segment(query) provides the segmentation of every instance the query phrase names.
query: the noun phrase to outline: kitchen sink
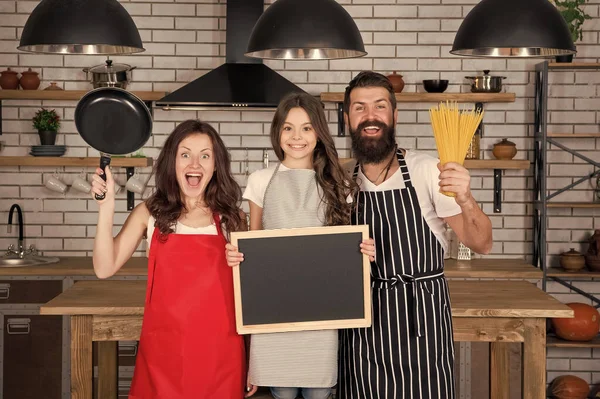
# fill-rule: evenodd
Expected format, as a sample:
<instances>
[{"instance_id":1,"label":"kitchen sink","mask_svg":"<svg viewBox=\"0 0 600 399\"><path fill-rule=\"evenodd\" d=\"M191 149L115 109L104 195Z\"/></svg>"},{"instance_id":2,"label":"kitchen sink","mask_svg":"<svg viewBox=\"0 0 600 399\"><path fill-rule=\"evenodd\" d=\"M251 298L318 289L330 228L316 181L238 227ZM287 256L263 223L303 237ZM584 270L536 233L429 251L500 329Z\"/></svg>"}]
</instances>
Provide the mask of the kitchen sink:
<instances>
[{"instance_id":1,"label":"kitchen sink","mask_svg":"<svg viewBox=\"0 0 600 399\"><path fill-rule=\"evenodd\" d=\"M13 257L0 257L0 267L16 267L35 266L48 264L55 263L59 262L59 258L55 257L27 256L23 258Z\"/></svg>"}]
</instances>

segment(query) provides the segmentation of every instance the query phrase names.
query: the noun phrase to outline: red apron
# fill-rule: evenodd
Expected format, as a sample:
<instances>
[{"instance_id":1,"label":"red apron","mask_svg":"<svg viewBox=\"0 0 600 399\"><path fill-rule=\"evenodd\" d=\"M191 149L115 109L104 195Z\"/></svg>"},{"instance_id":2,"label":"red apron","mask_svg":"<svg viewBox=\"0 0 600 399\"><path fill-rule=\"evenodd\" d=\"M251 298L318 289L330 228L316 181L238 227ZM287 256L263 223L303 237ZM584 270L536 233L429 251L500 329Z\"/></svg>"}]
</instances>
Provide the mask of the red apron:
<instances>
[{"instance_id":1,"label":"red apron","mask_svg":"<svg viewBox=\"0 0 600 399\"><path fill-rule=\"evenodd\" d=\"M165 242L160 241L158 227L154 231L150 249L147 288L141 337L129 399L243 399L245 382L245 354L243 337L236 333L233 288L232 269L226 264L224 239L219 218L215 215L214 219L218 230L218 235L203 235L169 234Z\"/></svg>"}]
</instances>

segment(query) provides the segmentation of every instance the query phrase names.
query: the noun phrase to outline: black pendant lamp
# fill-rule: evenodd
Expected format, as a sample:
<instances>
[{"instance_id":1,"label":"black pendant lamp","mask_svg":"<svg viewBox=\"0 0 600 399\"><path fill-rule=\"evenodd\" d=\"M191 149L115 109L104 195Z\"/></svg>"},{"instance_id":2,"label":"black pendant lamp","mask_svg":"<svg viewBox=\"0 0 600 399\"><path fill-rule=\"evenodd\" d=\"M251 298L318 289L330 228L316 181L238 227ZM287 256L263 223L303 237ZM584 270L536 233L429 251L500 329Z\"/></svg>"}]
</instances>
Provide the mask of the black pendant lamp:
<instances>
[{"instance_id":1,"label":"black pendant lamp","mask_svg":"<svg viewBox=\"0 0 600 399\"><path fill-rule=\"evenodd\" d=\"M550 57L577 53L565 20L554 5L548 0L482 0L467 15L458 30L450 53L463 56L488 57Z\"/></svg>"},{"instance_id":2,"label":"black pendant lamp","mask_svg":"<svg viewBox=\"0 0 600 399\"><path fill-rule=\"evenodd\" d=\"M119 54L145 52L137 27L131 17L122 5L116 0L42 0L29 16L22 33L18 49L23 51L37 53L81 54Z\"/></svg>"},{"instance_id":3,"label":"black pendant lamp","mask_svg":"<svg viewBox=\"0 0 600 399\"><path fill-rule=\"evenodd\" d=\"M366 55L362 37L352 18L344 8L334 0L277 0L267 8L258 20L252 31L245 55L249 57L272 59L332 59L360 57Z\"/></svg>"}]
</instances>

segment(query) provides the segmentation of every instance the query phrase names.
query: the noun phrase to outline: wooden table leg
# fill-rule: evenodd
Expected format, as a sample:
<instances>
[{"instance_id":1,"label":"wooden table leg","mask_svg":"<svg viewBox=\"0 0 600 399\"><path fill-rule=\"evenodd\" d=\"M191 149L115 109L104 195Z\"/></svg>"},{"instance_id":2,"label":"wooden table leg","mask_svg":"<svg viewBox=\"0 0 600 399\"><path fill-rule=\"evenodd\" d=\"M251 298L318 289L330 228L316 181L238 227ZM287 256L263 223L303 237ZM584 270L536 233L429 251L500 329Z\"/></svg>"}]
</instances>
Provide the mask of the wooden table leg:
<instances>
[{"instance_id":1,"label":"wooden table leg","mask_svg":"<svg viewBox=\"0 0 600 399\"><path fill-rule=\"evenodd\" d=\"M510 371L509 362L509 343L503 342L491 342L490 347L490 399L509 399L509 375Z\"/></svg>"},{"instance_id":2,"label":"wooden table leg","mask_svg":"<svg viewBox=\"0 0 600 399\"><path fill-rule=\"evenodd\" d=\"M118 366L117 362L118 354L118 341L98 341L98 398L117 399L118 391Z\"/></svg>"},{"instance_id":3,"label":"wooden table leg","mask_svg":"<svg viewBox=\"0 0 600 399\"><path fill-rule=\"evenodd\" d=\"M84 315L79 315L75 316L71 316L71 399L92 399L93 366L92 359L92 316Z\"/></svg>"},{"instance_id":4,"label":"wooden table leg","mask_svg":"<svg viewBox=\"0 0 600 399\"><path fill-rule=\"evenodd\" d=\"M524 319L525 327L525 339L523 349L523 399L542 399L546 398L546 324L545 319L540 318Z\"/></svg>"}]
</instances>

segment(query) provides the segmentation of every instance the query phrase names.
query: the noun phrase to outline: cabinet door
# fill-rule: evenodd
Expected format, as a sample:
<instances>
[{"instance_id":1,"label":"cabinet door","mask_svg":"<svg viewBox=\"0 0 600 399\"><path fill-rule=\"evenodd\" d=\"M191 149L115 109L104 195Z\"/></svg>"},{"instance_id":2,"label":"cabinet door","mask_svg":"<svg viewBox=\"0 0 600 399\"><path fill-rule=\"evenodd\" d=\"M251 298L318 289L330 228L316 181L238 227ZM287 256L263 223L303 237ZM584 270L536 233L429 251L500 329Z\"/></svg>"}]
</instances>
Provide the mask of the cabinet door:
<instances>
[{"instance_id":1,"label":"cabinet door","mask_svg":"<svg viewBox=\"0 0 600 399\"><path fill-rule=\"evenodd\" d=\"M5 315L4 320L4 349L3 398L30 398L61 399L62 361L62 316L20 315Z\"/></svg>"}]
</instances>

